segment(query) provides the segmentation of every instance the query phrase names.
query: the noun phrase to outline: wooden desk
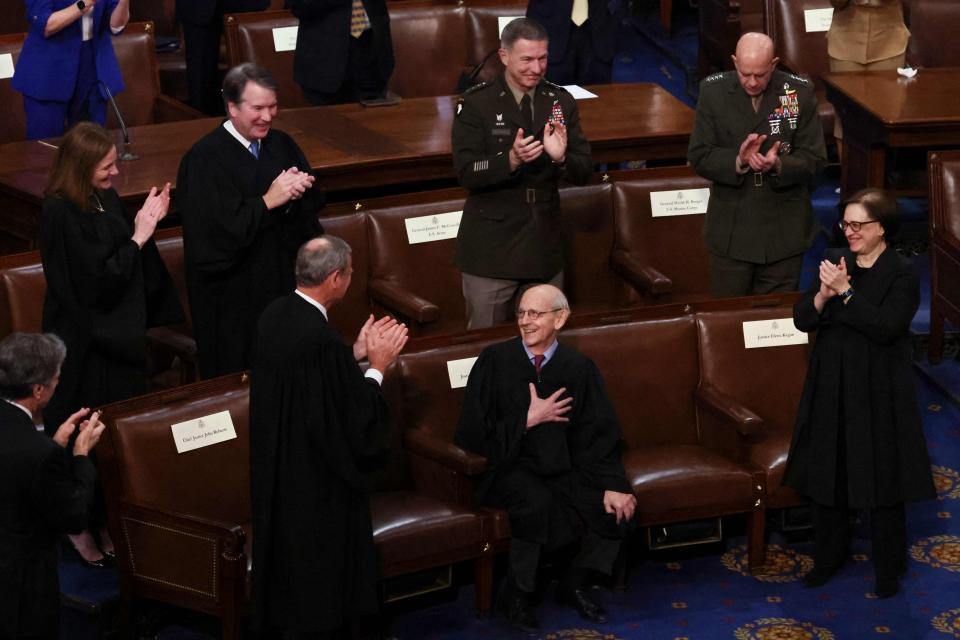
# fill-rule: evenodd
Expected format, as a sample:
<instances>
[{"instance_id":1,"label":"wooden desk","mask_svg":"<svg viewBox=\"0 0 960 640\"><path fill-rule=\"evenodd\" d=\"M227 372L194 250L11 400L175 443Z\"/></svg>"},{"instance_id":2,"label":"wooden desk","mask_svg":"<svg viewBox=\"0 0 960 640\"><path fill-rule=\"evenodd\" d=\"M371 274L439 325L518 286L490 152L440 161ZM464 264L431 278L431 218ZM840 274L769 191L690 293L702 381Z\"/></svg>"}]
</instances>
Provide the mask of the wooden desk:
<instances>
[{"instance_id":1,"label":"wooden desk","mask_svg":"<svg viewBox=\"0 0 960 640\"><path fill-rule=\"evenodd\" d=\"M401 190L417 190L416 183L435 180L455 181L451 151L450 132L455 110L455 96L407 99L395 107L365 108L357 104L282 110L273 126L292 135L302 149L330 201L338 201L337 192L392 185ZM584 133L591 144L595 163L609 163L627 160L684 160L695 112L655 84L628 84L589 87L599 98L578 101ZM0 145L0 233L7 238L0 251L34 249L42 194L55 151L48 143L30 141ZM175 181L180 159L193 143L220 123L218 118L131 128L132 149L140 159L122 164L114 185L129 209L136 210L152 186Z\"/></svg>"},{"instance_id":2,"label":"wooden desk","mask_svg":"<svg viewBox=\"0 0 960 640\"><path fill-rule=\"evenodd\" d=\"M845 196L865 187L884 187L887 150L910 147L930 148L947 145L960 145L960 68L922 68L914 79L901 78L894 72L887 71L829 74L824 76L827 98L834 106L843 123L844 137L841 186Z\"/></svg>"}]
</instances>

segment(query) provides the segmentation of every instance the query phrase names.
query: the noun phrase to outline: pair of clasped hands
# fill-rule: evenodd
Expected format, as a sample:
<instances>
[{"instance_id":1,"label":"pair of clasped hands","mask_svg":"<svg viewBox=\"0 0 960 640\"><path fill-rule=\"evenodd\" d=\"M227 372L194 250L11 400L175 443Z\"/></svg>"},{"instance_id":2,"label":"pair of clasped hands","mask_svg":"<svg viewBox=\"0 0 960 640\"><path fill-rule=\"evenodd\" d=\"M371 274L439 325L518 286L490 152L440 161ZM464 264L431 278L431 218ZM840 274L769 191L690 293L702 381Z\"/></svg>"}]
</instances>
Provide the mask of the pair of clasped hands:
<instances>
[{"instance_id":1,"label":"pair of clasped hands","mask_svg":"<svg viewBox=\"0 0 960 640\"><path fill-rule=\"evenodd\" d=\"M825 301L847 290L850 286L850 282L851 278L848 273L845 258L841 257L839 263L835 264L826 259L822 261L819 266L819 275L821 284L819 294Z\"/></svg>"},{"instance_id":2,"label":"pair of clasped hands","mask_svg":"<svg viewBox=\"0 0 960 640\"><path fill-rule=\"evenodd\" d=\"M315 180L314 176L306 172L301 171L295 166L281 172L274 180L266 193L263 197L268 209L273 209L286 204L292 200L300 199L305 193L313 187Z\"/></svg>"},{"instance_id":3,"label":"pair of clasped hands","mask_svg":"<svg viewBox=\"0 0 960 640\"><path fill-rule=\"evenodd\" d=\"M550 121L546 124L542 143L533 136L527 136L522 128L518 129L513 145L509 153L510 168L513 172L522 165L535 161L545 150L552 161L558 164L564 162L567 145L567 131L565 125L558 122Z\"/></svg>"},{"instance_id":4,"label":"pair of clasped hands","mask_svg":"<svg viewBox=\"0 0 960 640\"><path fill-rule=\"evenodd\" d=\"M376 320L371 314L364 323L353 346L354 358L359 361L366 357L371 367L383 374L396 359L408 340L408 327L394 318L386 316Z\"/></svg>"},{"instance_id":5,"label":"pair of clasped hands","mask_svg":"<svg viewBox=\"0 0 960 640\"><path fill-rule=\"evenodd\" d=\"M779 150L781 145L780 141L775 142L766 153L761 153L760 148L769 136L750 133L741 145L738 156L738 165L743 168L748 167L756 173L763 173L779 170Z\"/></svg>"},{"instance_id":6,"label":"pair of clasped hands","mask_svg":"<svg viewBox=\"0 0 960 640\"><path fill-rule=\"evenodd\" d=\"M546 398L539 398L534 383L529 383L530 403L528 410L526 428L529 429L541 423L564 422L569 422L569 418L565 416L571 409L573 398L569 396L561 399L562 395L566 392L566 388L562 387ZM633 516L637 505L636 497L630 493L623 493L605 489L603 496L603 503L605 512L616 516L617 523L629 521Z\"/></svg>"}]
</instances>

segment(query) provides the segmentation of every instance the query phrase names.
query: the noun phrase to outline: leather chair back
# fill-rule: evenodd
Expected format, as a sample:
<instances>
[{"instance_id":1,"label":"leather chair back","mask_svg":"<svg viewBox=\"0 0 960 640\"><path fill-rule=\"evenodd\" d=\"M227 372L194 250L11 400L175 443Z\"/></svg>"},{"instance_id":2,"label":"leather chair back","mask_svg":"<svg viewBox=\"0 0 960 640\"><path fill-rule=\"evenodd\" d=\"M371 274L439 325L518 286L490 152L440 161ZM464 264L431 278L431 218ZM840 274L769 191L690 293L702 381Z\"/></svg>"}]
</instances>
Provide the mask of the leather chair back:
<instances>
[{"instance_id":1,"label":"leather chair back","mask_svg":"<svg viewBox=\"0 0 960 640\"><path fill-rule=\"evenodd\" d=\"M910 58L913 63L923 67L953 67L960 66L960 49L955 45L949 45L960 29L960 14L957 3L952 0L909 0L909 26L911 37L909 43Z\"/></svg>"},{"instance_id":2,"label":"leather chair back","mask_svg":"<svg viewBox=\"0 0 960 640\"><path fill-rule=\"evenodd\" d=\"M360 328L372 311L369 293L367 286L371 276L371 253L369 244L366 217L357 213L321 218L325 233L339 237L351 245L353 274L351 283L344 298L330 312L330 323L347 343L351 343L355 340Z\"/></svg>"},{"instance_id":3,"label":"leather chair back","mask_svg":"<svg viewBox=\"0 0 960 640\"><path fill-rule=\"evenodd\" d=\"M0 79L0 102L3 106L4 114L0 121L0 144L8 142L18 141L26 139L26 119L24 110L22 94L13 89L11 78ZM11 33L0 36L0 56L10 54L15 68L26 36L26 33ZM8 4L24 7L22 2L12 2ZM21 29L26 27L25 23Z\"/></svg>"},{"instance_id":4,"label":"leather chair back","mask_svg":"<svg viewBox=\"0 0 960 640\"><path fill-rule=\"evenodd\" d=\"M39 332L42 326L42 312L46 289L46 285L39 252L33 251L24 253L0 256L0 339L14 332Z\"/></svg>"},{"instance_id":5,"label":"leather chair back","mask_svg":"<svg viewBox=\"0 0 960 640\"><path fill-rule=\"evenodd\" d=\"M822 32L807 32L805 26L804 11L811 9L823 9L831 7L830 0L765 0L764 9L764 30L774 41L776 55L780 57L780 65L794 73L808 77L821 89L820 77L829 71L826 34Z\"/></svg>"},{"instance_id":6,"label":"leather chair back","mask_svg":"<svg viewBox=\"0 0 960 640\"><path fill-rule=\"evenodd\" d=\"M29 27L26 16L26 3L19 1L7 2L0 13L0 35L11 34L19 34L27 31Z\"/></svg>"},{"instance_id":7,"label":"leather chair back","mask_svg":"<svg viewBox=\"0 0 960 640\"><path fill-rule=\"evenodd\" d=\"M564 228L565 250L564 287L574 311L602 308L615 308L631 301L636 302L637 298L625 284L613 271L610 265L610 255L614 246L614 208L612 195L613 187L607 183L596 183L583 186L571 186L560 190L562 223Z\"/></svg>"},{"instance_id":8,"label":"leather chair back","mask_svg":"<svg viewBox=\"0 0 960 640\"><path fill-rule=\"evenodd\" d=\"M698 214L660 217L652 217L651 193L662 191L676 192L710 187L710 181L696 175L689 167L653 169L626 173L615 179L613 186L614 213L616 229L615 247L634 256L644 263L651 265L670 279L673 285L670 291L661 295L647 297L649 303L664 304L676 301L688 302L709 297L709 258L701 239L705 215Z\"/></svg>"},{"instance_id":9,"label":"leather chair back","mask_svg":"<svg viewBox=\"0 0 960 640\"><path fill-rule=\"evenodd\" d=\"M946 240L960 251L960 151L937 152L932 158L930 167L931 181L931 196L930 221L931 235ZM960 288L956 291L960 295Z\"/></svg>"},{"instance_id":10,"label":"leather chair back","mask_svg":"<svg viewBox=\"0 0 960 640\"><path fill-rule=\"evenodd\" d=\"M156 122L154 117L157 101L160 95L159 71L156 52L153 22L130 22L121 34L113 38L113 44L126 89L114 97L128 127L150 124ZM117 129L119 125L112 109L108 103L106 125L108 129Z\"/></svg>"},{"instance_id":11,"label":"leather chair back","mask_svg":"<svg viewBox=\"0 0 960 640\"><path fill-rule=\"evenodd\" d=\"M465 8L440 0L408 0L403 2L388 3L390 25L395 61L395 69L389 81L389 89L404 98L447 95L455 94L467 55L467 41Z\"/></svg>"},{"instance_id":12,"label":"leather chair back","mask_svg":"<svg viewBox=\"0 0 960 640\"><path fill-rule=\"evenodd\" d=\"M105 416L108 426L109 443L106 454L111 481L104 483L114 492L113 499L135 505L147 505L155 509L198 516L222 522L249 522L251 510L249 496L249 392L248 379L245 374L229 376L109 406ZM170 426L175 424L221 412L229 411L238 438L178 454Z\"/></svg>"},{"instance_id":13,"label":"leather chair back","mask_svg":"<svg viewBox=\"0 0 960 640\"><path fill-rule=\"evenodd\" d=\"M471 0L467 7L467 33L469 48L467 61L467 72L471 70L493 52L477 77L477 81L490 81L504 69L496 52L500 46L499 17L520 17L526 14L526 0Z\"/></svg>"},{"instance_id":14,"label":"leather chair back","mask_svg":"<svg viewBox=\"0 0 960 640\"><path fill-rule=\"evenodd\" d=\"M946 320L960 325L960 204L960 150L930 153L929 174L930 211L929 217L931 286L929 355L931 362L939 362L942 356Z\"/></svg>"},{"instance_id":15,"label":"leather chair back","mask_svg":"<svg viewBox=\"0 0 960 640\"><path fill-rule=\"evenodd\" d=\"M466 329L465 303L463 298L460 271L453 263L456 238L413 244L409 243L406 228L406 219L463 210L464 200L459 190L451 190L434 201L403 204L367 210L370 240L371 280L392 283L440 307L437 321L410 326L419 335L461 332ZM379 313L391 311L376 305Z\"/></svg>"},{"instance_id":16,"label":"leather chair back","mask_svg":"<svg viewBox=\"0 0 960 640\"><path fill-rule=\"evenodd\" d=\"M652 446L698 444L697 418L692 400L699 378L699 362L696 324L692 315L604 326L576 328L563 333L561 340L590 357L604 376L605 387L620 419L624 439L628 448L640 448ZM660 362L664 366L649 366ZM624 363L638 363L635 367Z\"/></svg>"},{"instance_id":17,"label":"leather chair back","mask_svg":"<svg viewBox=\"0 0 960 640\"><path fill-rule=\"evenodd\" d=\"M751 321L777 320L793 329L792 308L786 305L772 308L703 312L696 314L700 345L700 377L702 385L707 385L729 396L761 418L764 423L762 433L749 439L746 446L746 457L768 473L767 491L771 494L778 494L808 365L810 348L805 344L746 349L744 344L743 323Z\"/></svg>"},{"instance_id":18,"label":"leather chair back","mask_svg":"<svg viewBox=\"0 0 960 640\"><path fill-rule=\"evenodd\" d=\"M277 95L281 108L289 108L309 106L303 96L302 90L293 78L294 50L277 52L274 44L273 29L296 26L300 23L289 11L266 11L232 14L224 17L228 63L232 67L245 62L252 62L269 70L278 84Z\"/></svg>"},{"instance_id":19,"label":"leather chair back","mask_svg":"<svg viewBox=\"0 0 960 640\"><path fill-rule=\"evenodd\" d=\"M186 318L185 328L191 326L191 316L187 292L184 261L182 231L179 227L158 230L154 236L155 242L162 259L177 289L179 299Z\"/></svg>"},{"instance_id":20,"label":"leather chair back","mask_svg":"<svg viewBox=\"0 0 960 640\"><path fill-rule=\"evenodd\" d=\"M175 0L139 0L130 6L131 21L153 21L155 26L157 36L178 38L180 34L180 28L177 21Z\"/></svg>"}]
</instances>

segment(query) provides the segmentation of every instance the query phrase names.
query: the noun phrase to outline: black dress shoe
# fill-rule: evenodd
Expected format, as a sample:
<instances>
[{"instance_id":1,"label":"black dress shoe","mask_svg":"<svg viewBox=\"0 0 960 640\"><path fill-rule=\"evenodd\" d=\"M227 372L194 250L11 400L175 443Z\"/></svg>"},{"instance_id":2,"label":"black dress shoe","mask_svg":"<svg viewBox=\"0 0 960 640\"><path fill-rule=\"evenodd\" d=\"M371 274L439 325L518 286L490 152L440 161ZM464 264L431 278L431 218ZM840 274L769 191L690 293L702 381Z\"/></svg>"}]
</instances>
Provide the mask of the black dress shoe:
<instances>
[{"instance_id":1,"label":"black dress shoe","mask_svg":"<svg viewBox=\"0 0 960 640\"><path fill-rule=\"evenodd\" d=\"M818 564L809 572L803 578L803 583L806 588L813 588L822 586L828 582L839 570L844 563L841 562L836 564L824 566Z\"/></svg>"},{"instance_id":2,"label":"black dress shoe","mask_svg":"<svg viewBox=\"0 0 960 640\"><path fill-rule=\"evenodd\" d=\"M874 592L878 599L883 599L890 598L899 592L899 580L895 578L891 579L879 580L875 583L875 590Z\"/></svg>"},{"instance_id":3,"label":"black dress shoe","mask_svg":"<svg viewBox=\"0 0 960 640\"><path fill-rule=\"evenodd\" d=\"M565 606L569 606L575 609L583 619L595 623L606 623L608 619L607 614L604 608L592 600L586 591L582 589L558 586L556 594L556 599L558 603Z\"/></svg>"},{"instance_id":4,"label":"black dress shoe","mask_svg":"<svg viewBox=\"0 0 960 640\"><path fill-rule=\"evenodd\" d=\"M501 592L498 602L498 608L503 615L514 628L526 633L535 634L541 630L528 595L510 586L505 586Z\"/></svg>"}]
</instances>

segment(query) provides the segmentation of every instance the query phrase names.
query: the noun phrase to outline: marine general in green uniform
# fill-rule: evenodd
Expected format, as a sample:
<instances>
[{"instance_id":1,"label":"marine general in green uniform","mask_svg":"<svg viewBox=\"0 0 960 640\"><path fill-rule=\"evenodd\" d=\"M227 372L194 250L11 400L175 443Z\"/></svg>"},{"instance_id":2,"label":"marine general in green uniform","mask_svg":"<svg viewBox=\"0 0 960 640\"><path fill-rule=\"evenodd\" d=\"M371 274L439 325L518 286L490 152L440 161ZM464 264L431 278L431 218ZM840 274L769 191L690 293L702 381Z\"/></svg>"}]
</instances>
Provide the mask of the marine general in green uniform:
<instances>
[{"instance_id":1,"label":"marine general in green uniform","mask_svg":"<svg viewBox=\"0 0 960 640\"><path fill-rule=\"evenodd\" d=\"M808 80L776 70L778 59L773 56L773 43L765 34L747 33L739 40L733 60L737 70L713 75L702 81L694 128L689 144L688 160L698 174L713 181L704 231L706 246L710 256L711 295L725 297L797 290L803 254L817 235L810 197L811 184L827 160L813 86Z\"/></svg>"},{"instance_id":2,"label":"marine general in green uniform","mask_svg":"<svg viewBox=\"0 0 960 640\"><path fill-rule=\"evenodd\" d=\"M547 282L562 287L563 251L558 182L562 178L579 185L587 182L593 169L589 146L581 131L576 101L566 90L543 79L547 64L547 32L534 20L519 18L504 27L499 54L506 71L493 82L469 89L458 103L452 131L453 160L460 184L469 191L458 234L455 261L462 273L469 328L478 328L511 321L518 291L528 283Z\"/></svg>"}]
</instances>

